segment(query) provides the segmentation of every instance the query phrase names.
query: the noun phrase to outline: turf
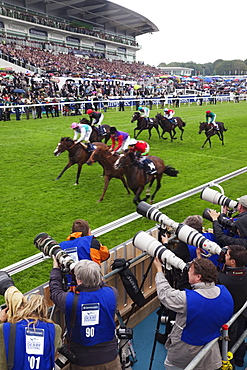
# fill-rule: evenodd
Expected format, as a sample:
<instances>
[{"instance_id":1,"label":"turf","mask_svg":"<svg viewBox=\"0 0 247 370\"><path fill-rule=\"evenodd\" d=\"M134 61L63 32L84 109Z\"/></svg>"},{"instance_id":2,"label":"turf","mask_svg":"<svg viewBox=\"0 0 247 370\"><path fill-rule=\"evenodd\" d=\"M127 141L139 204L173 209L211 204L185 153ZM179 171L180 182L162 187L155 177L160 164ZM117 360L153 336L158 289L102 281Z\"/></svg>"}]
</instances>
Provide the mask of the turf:
<instances>
[{"instance_id":1,"label":"turf","mask_svg":"<svg viewBox=\"0 0 247 370\"><path fill-rule=\"evenodd\" d=\"M80 117L68 117L33 119L27 121L23 115L21 121L16 121L14 114L10 122L1 122L1 179L0 186L2 202L0 245L1 250L0 269L39 252L33 245L33 238L40 232L47 232L58 242L65 240L70 231L73 220L81 217L89 221L92 230L135 211L132 194L127 196L126 191L120 181L115 178L111 181L103 202L97 203L103 188L102 168L97 163L92 166L83 166L79 186L74 186L77 168L75 165L67 171L58 182L54 180L69 160L66 152L59 157L54 157L53 153L61 137L73 135L70 125L75 120L79 121ZM183 142L179 140L172 141L159 139L154 130L150 142L150 154L159 156L168 164L179 170L178 178L163 177L162 186L154 200L158 202L227 174L238 169L246 166L246 137L247 103L242 101L238 103L223 103L212 106L182 105L176 109L176 115L181 117L186 123ZM223 121L228 129L225 135L224 147L216 136L212 138L212 149L208 145L203 149L199 149L205 139L205 134L198 135L199 122L204 120L205 112L208 108L217 114L217 120ZM116 230L98 237L101 242L111 248L132 237L140 230L145 230L154 226L154 222L143 218ZM201 214L210 204L201 200L199 194L161 210L177 222L182 222L184 218L191 214ZM27 291L48 280L51 264L50 260L14 276L15 284L23 291ZM105 113L104 123L114 126L133 135L134 124L130 123L132 112L129 107L123 112L119 112L114 108ZM221 184L229 198L234 199L246 193L247 173ZM156 113L162 111L154 106L149 117L154 117ZM145 131L138 137L143 140L147 140L149 132Z\"/></svg>"}]
</instances>

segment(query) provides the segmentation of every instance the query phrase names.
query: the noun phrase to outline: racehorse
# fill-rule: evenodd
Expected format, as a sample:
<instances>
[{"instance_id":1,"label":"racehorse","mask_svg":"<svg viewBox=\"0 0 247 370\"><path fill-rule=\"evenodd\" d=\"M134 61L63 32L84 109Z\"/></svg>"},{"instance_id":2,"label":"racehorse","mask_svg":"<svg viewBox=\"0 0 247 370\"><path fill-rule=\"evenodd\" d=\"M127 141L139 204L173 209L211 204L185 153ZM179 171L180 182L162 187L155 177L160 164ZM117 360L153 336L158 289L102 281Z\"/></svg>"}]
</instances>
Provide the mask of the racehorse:
<instances>
[{"instance_id":1,"label":"racehorse","mask_svg":"<svg viewBox=\"0 0 247 370\"><path fill-rule=\"evenodd\" d=\"M158 173L154 174L155 175L146 174L144 169L138 167L138 162L134 153L129 151L121 154L116 166L118 168L123 168L127 179L127 183L129 187L135 195L133 202L137 205L141 201L140 196L144 189L146 184L149 184L148 188L146 192L146 196L143 200L145 201L150 198L150 189L155 180L157 181L156 188L154 192L151 196L151 203L152 203L156 193L160 189L161 185L161 179L164 173L169 176L176 177L179 172L169 165L165 165L164 161L160 158L155 156L147 156L154 164Z\"/></svg>"},{"instance_id":2,"label":"racehorse","mask_svg":"<svg viewBox=\"0 0 247 370\"><path fill-rule=\"evenodd\" d=\"M106 134L104 135L100 134L99 130L94 126L92 126L90 125L90 121L86 118L82 118L80 122L80 124L87 124L91 126L92 128L92 132L89 139L91 143L94 142L100 142L104 139L106 145L110 138L110 126L105 124L101 125L101 127L105 130Z\"/></svg>"},{"instance_id":3,"label":"racehorse","mask_svg":"<svg viewBox=\"0 0 247 370\"><path fill-rule=\"evenodd\" d=\"M78 185L81 171L82 165L86 163L91 154L83 147L80 143L76 144L74 142L71 138L67 137L62 137L55 150L54 153L55 156L59 156L62 153L67 150L69 154L69 161L62 171L57 177L56 180L59 180L65 171L73 165L77 163L78 167L75 185ZM99 142L92 143L97 147L99 146L104 147L104 146L108 148L106 144Z\"/></svg>"},{"instance_id":4,"label":"racehorse","mask_svg":"<svg viewBox=\"0 0 247 370\"><path fill-rule=\"evenodd\" d=\"M176 131L177 126L180 130L181 131L180 140L184 140L183 139L184 128L186 124L180 117L174 117L172 118L176 120L176 124L171 122L171 121L162 115L163 114L158 113L156 116L156 118L158 123L162 129L163 130L161 136L165 141L168 138L164 138L164 134L167 132L170 134L171 142L175 139Z\"/></svg>"},{"instance_id":5,"label":"racehorse","mask_svg":"<svg viewBox=\"0 0 247 370\"><path fill-rule=\"evenodd\" d=\"M228 129L225 128L223 122L215 122L218 124L219 130L217 130L211 125L205 122L200 122L199 128L199 132L198 133L200 134L205 130L206 139L203 144L201 148L202 149L203 149L206 143L209 142L210 149L211 147L211 137L215 135L217 135L222 143L223 146L224 144L224 134L222 134L228 130Z\"/></svg>"},{"instance_id":6,"label":"racehorse","mask_svg":"<svg viewBox=\"0 0 247 370\"><path fill-rule=\"evenodd\" d=\"M136 121L137 121L137 126L134 130L134 138L136 139L143 130L148 130L149 134L149 140L151 137L151 131L154 127L157 132L160 139L160 135L157 121L153 118L152 119L151 117L149 122L143 117L141 117L140 112L135 112L132 117L131 122L132 123ZM137 133L136 135L136 131L140 131Z\"/></svg>"},{"instance_id":7,"label":"racehorse","mask_svg":"<svg viewBox=\"0 0 247 370\"><path fill-rule=\"evenodd\" d=\"M109 183L112 178L116 178L121 180L129 195L130 193L124 176L124 172L123 168L115 169L114 165L119 156L118 154L111 154L111 153L108 146L106 147L99 147L94 151L92 153L90 157L87 161L87 164L90 165L97 161L103 168L104 170L104 188L100 198L97 202L101 202L104 198Z\"/></svg>"}]
</instances>

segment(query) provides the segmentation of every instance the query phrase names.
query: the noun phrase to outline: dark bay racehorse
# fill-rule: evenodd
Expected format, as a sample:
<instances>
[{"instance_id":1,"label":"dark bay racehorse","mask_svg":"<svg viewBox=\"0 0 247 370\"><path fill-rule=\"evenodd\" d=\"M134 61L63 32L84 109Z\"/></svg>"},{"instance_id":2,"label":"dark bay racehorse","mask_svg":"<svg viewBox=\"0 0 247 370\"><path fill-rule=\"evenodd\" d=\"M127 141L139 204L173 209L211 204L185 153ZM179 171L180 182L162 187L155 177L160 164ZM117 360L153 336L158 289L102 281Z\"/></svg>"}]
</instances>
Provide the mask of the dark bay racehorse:
<instances>
[{"instance_id":1,"label":"dark bay racehorse","mask_svg":"<svg viewBox=\"0 0 247 370\"><path fill-rule=\"evenodd\" d=\"M90 157L87 162L88 165L90 165L97 161L103 168L104 170L104 188L100 198L98 202L102 201L106 192L109 183L112 178L116 178L121 180L129 195L130 193L124 175L124 170L123 168L115 169L114 165L116 161L119 157L118 153L113 155L110 151L108 146L106 147L99 147L94 151L92 153Z\"/></svg>"},{"instance_id":2,"label":"dark bay racehorse","mask_svg":"<svg viewBox=\"0 0 247 370\"><path fill-rule=\"evenodd\" d=\"M134 138L136 139L143 130L148 130L149 134L149 140L151 137L151 131L154 127L157 132L160 139L160 135L157 121L153 118L150 118L150 122L146 122L148 121L143 117L141 117L140 112L135 112L132 117L131 122L132 123L136 121L137 121L137 126L134 130ZM135 132L140 131L137 133Z\"/></svg>"},{"instance_id":3,"label":"dark bay racehorse","mask_svg":"<svg viewBox=\"0 0 247 370\"><path fill-rule=\"evenodd\" d=\"M160 189L161 185L161 179L164 173L169 176L176 177L179 172L169 165L165 165L164 161L160 158L155 156L147 156L155 165L157 172L155 175L147 175L143 169L139 168L135 154L132 152L128 151L120 155L120 158L116 164L117 168L123 168L127 179L127 183L129 187L135 195L133 201L136 205L141 201L140 196L144 189L146 184L149 184L149 186L146 193L146 197L143 199L144 201L150 198L150 189L155 180L157 182L155 190L151 197L151 203L152 203L156 193Z\"/></svg>"},{"instance_id":4,"label":"dark bay racehorse","mask_svg":"<svg viewBox=\"0 0 247 370\"><path fill-rule=\"evenodd\" d=\"M204 148L205 145L208 141L211 149L211 137L215 135L217 135L222 143L223 146L224 144L224 131L225 133L228 129L225 128L223 122L215 122L218 124L219 130L213 129L215 128L211 125L205 122L200 122L199 128L199 132L197 133L201 134L203 130L204 132L205 130L206 139L203 144L201 148L201 149Z\"/></svg>"},{"instance_id":5,"label":"dark bay racehorse","mask_svg":"<svg viewBox=\"0 0 247 370\"><path fill-rule=\"evenodd\" d=\"M105 124L104 124L102 125L101 125L104 129L106 133L104 136L100 134L98 129L94 126L92 126L92 132L89 139L91 143L96 142L100 142L103 140L103 138L106 145L110 138L110 126ZM82 118L80 122L82 124L86 124L90 125L90 121L86 118Z\"/></svg>"},{"instance_id":6,"label":"dark bay racehorse","mask_svg":"<svg viewBox=\"0 0 247 370\"><path fill-rule=\"evenodd\" d=\"M157 121L161 128L162 128L162 132L161 137L162 138L165 140L168 138L164 138L164 135L167 131L170 135L171 141L172 143L173 139L176 139L175 134L176 136L176 128L179 128L181 132L180 139L180 140L184 140L183 139L184 128L186 124L180 117L173 117L174 120L175 118L177 123L176 125L172 123L169 119L165 118L162 114L158 113L156 116Z\"/></svg>"},{"instance_id":7,"label":"dark bay racehorse","mask_svg":"<svg viewBox=\"0 0 247 370\"><path fill-rule=\"evenodd\" d=\"M74 144L74 142L71 138L67 137L62 137L56 148L53 155L58 156L62 153L67 150L69 154L69 161L62 171L57 177L56 180L59 180L65 171L73 165L77 163L78 167L75 185L78 185L81 171L82 165L86 163L91 154L79 143L78 144ZM97 147L99 146L104 147L104 146L108 148L106 144L99 142L92 143Z\"/></svg>"}]
</instances>

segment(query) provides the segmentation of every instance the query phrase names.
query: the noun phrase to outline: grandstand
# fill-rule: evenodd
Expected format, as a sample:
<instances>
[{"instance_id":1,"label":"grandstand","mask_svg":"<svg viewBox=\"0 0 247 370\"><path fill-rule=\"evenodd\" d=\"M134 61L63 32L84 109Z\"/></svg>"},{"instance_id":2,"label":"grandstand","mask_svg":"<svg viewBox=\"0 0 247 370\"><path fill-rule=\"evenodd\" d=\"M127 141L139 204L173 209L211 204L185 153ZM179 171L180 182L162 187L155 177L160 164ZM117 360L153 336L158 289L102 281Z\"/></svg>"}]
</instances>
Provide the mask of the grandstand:
<instances>
[{"instance_id":1,"label":"grandstand","mask_svg":"<svg viewBox=\"0 0 247 370\"><path fill-rule=\"evenodd\" d=\"M158 28L149 20L143 16L126 8L106 0L89 0L81 1L71 0L67 1L43 0L9 0L1 3L0 8L0 39L3 44L7 44L11 41L22 46L33 47L38 48L56 53L68 53L89 58L104 58L110 60L120 60L126 62L136 62L136 52L141 49L136 40L136 36L144 34L158 31Z\"/></svg>"}]
</instances>

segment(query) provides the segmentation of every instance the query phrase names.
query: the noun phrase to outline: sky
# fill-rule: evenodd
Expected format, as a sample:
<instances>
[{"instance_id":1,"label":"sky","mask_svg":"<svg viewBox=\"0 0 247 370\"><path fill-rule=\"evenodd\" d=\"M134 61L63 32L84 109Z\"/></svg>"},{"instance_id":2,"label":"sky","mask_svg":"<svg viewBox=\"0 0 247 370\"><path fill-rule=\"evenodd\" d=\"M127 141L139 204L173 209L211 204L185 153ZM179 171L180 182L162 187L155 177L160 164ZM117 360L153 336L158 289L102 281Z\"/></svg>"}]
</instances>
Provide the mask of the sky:
<instances>
[{"instance_id":1,"label":"sky","mask_svg":"<svg viewBox=\"0 0 247 370\"><path fill-rule=\"evenodd\" d=\"M130 9L142 15L154 23L160 30L151 34L146 34L136 38L137 42L142 46L142 50L137 52L137 61L142 61L146 64L157 66L161 63L182 62L192 61L196 63L204 63L213 62L218 59L229 60L238 59L243 60L247 59L246 37L247 37L246 19L247 15L247 0L236 0L231 2L224 0L207 0L205 1L197 0L110 0L113 2Z\"/></svg>"}]
</instances>

